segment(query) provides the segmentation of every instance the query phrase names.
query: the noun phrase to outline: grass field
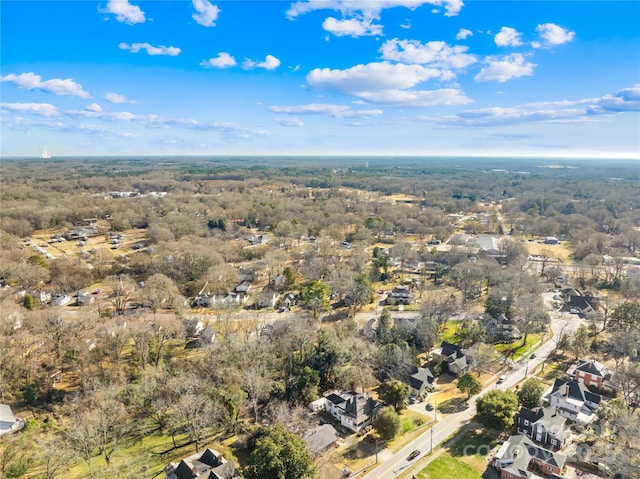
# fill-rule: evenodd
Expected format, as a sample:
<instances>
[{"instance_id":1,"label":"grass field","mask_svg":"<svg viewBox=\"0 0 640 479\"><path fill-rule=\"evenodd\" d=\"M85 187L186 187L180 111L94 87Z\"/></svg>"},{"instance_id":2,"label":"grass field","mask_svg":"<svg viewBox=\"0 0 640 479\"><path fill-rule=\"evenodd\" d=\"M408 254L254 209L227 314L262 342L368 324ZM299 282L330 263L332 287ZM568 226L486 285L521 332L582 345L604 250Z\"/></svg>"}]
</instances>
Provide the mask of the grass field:
<instances>
[{"instance_id":1,"label":"grass field","mask_svg":"<svg viewBox=\"0 0 640 479\"><path fill-rule=\"evenodd\" d=\"M451 456L448 452L444 452L438 457L430 463L415 476L419 479L442 479L446 478L457 479L482 479L482 473L477 471L470 466L459 461Z\"/></svg>"},{"instance_id":2,"label":"grass field","mask_svg":"<svg viewBox=\"0 0 640 479\"><path fill-rule=\"evenodd\" d=\"M541 340L542 334L538 333L533 333L528 335L526 343L523 347L522 341L518 340L509 344L497 344L495 348L497 352L504 356L508 354L509 358L513 360L517 360L527 354L532 350L533 346Z\"/></svg>"},{"instance_id":3,"label":"grass field","mask_svg":"<svg viewBox=\"0 0 640 479\"><path fill-rule=\"evenodd\" d=\"M458 434L453 440L452 444L418 473L416 477L420 479L482 479L487 468L487 457L490 452L497 444L496 439L480 430L468 430Z\"/></svg>"}]
</instances>

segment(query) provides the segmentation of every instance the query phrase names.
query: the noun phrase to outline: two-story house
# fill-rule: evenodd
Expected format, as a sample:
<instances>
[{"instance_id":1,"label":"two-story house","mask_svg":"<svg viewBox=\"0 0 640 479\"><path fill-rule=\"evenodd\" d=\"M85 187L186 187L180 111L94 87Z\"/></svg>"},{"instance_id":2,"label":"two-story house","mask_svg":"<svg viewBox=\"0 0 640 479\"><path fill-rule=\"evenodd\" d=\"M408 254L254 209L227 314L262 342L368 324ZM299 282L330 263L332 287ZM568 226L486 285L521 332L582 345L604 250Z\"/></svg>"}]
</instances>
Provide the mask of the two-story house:
<instances>
[{"instance_id":1,"label":"two-story house","mask_svg":"<svg viewBox=\"0 0 640 479\"><path fill-rule=\"evenodd\" d=\"M516 416L515 421L517 432L525 435L543 446L553 450L561 449L566 443L569 433L565 428L566 418L550 407L530 409L522 407Z\"/></svg>"},{"instance_id":2,"label":"two-story house","mask_svg":"<svg viewBox=\"0 0 640 479\"><path fill-rule=\"evenodd\" d=\"M573 380L556 379L551 391L543 397L543 401L557 411L567 419L583 424L589 424L595 417L595 413L602 401L602 397L589 391L584 384Z\"/></svg>"},{"instance_id":3,"label":"two-story house","mask_svg":"<svg viewBox=\"0 0 640 479\"><path fill-rule=\"evenodd\" d=\"M448 371L456 376L460 376L470 370L471 364L471 359L468 355L466 350L457 345L444 341L443 340L440 347L432 352L432 359L438 363L446 363Z\"/></svg>"},{"instance_id":4,"label":"two-story house","mask_svg":"<svg viewBox=\"0 0 640 479\"><path fill-rule=\"evenodd\" d=\"M324 410L330 413L344 427L354 432L358 432L371 424L382 407L381 403L375 400L365 393L347 392L346 391L340 392L335 391L329 394L317 401L311 404L312 409L317 410Z\"/></svg>"},{"instance_id":5,"label":"two-story house","mask_svg":"<svg viewBox=\"0 0 640 479\"><path fill-rule=\"evenodd\" d=\"M610 377L610 373L607 367L603 364L595 360L588 360L580 359L576 365L574 365L567 370L567 374L576 381L582 383L586 386L592 386L597 388L601 388L604 381Z\"/></svg>"},{"instance_id":6,"label":"two-story house","mask_svg":"<svg viewBox=\"0 0 640 479\"><path fill-rule=\"evenodd\" d=\"M433 383L435 379L433 374L430 369L427 368L415 367L409 379L410 392L409 390L410 396L421 397L430 388Z\"/></svg>"},{"instance_id":7,"label":"two-story house","mask_svg":"<svg viewBox=\"0 0 640 479\"><path fill-rule=\"evenodd\" d=\"M400 285L395 287L388 295L386 299L386 303L390 305L407 305L413 303L414 298L408 286Z\"/></svg>"}]
</instances>

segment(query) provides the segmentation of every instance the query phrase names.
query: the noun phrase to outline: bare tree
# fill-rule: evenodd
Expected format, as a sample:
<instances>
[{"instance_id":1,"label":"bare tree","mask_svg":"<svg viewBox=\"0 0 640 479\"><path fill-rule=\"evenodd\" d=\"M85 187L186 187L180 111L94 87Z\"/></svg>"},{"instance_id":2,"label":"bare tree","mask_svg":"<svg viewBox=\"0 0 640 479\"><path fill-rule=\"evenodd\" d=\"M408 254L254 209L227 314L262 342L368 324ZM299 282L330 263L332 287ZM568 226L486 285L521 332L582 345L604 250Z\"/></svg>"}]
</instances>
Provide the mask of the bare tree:
<instances>
[{"instance_id":1,"label":"bare tree","mask_svg":"<svg viewBox=\"0 0 640 479\"><path fill-rule=\"evenodd\" d=\"M163 274L157 273L146 280L142 289L142 294L146 305L151 308L154 314L154 319L158 309L163 308L173 308L177 299L179 298L179 292L174 282L168 277Z\"/></svg>"},{"instance_id":2,"label":"bare tree","mask_svg":"<svg viewBox=\"0 0 640 479\"><path fill-rule=\"evenodd\" d=\"M112 290L111 299L111 303L113 304L115 311L119 314L123 314L127 309L127 304L131 298L131 294L133 287L133 281L126 275L109 276L108 283Z\"/></svg>"}]
</instances>

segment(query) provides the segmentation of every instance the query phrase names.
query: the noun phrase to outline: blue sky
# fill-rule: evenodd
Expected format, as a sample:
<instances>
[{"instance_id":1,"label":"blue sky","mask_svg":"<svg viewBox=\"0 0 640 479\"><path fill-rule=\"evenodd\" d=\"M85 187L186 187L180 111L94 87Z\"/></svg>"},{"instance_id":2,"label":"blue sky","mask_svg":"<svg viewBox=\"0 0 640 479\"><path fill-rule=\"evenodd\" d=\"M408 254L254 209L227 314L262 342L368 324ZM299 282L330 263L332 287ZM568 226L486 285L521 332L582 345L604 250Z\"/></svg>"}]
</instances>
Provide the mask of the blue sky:
<instances>
[{"instance_id":1,"label":"blue sky","mask_svg":"<svg viewBox=\"0 0 640 479\"><path fill-rule=\"evenodd\" d=\"M0 87L2 156L38 156L45 146L53 157L68 155L467 155L640 158L640 2L430 0L194 1L1 1L1 78Z\"/></svg>"}]
</instances>

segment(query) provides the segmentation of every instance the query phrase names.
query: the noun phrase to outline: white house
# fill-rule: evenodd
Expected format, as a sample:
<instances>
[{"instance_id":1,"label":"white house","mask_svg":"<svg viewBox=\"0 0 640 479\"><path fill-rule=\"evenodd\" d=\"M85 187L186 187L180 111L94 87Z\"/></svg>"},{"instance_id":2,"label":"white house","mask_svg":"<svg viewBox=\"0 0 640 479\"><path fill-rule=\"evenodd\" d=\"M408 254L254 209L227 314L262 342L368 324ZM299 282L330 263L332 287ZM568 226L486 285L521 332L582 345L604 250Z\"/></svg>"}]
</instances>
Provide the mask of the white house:
<instances>
[{"instance_id":1,"label":"white house","mask_svg":"<svg viewBox=\"0 0 640 479\"><path fill-rule=\"evenodd\" d=\"M550 393L546 394L543 398L544 402L549 404L553 410L555 410L567 419L583 424L589 424L595 417L595 412L602 401L602 397L589 391L584 384L573 380L568 380L556 379Z\"/></svg>"},{"instance_id":2,"label":"white house","mask_svg":"<svg viewBox=\"0 0 640 479\"><path fill-rule=\"evenodd\" d=\"M310 406L314 411L323 410L328 412L346 428L354 432L358 432L371 424L383 405L369 396L365 393L360 394L355 392L336 392L330 393L319 400L313 402Z\"/></svg>"},{"instance_id":3,"label":"white house","mask_svg":"<svg viewBox=\"0 0 640 479\"><path fill-rule=\"evenodd\" d=\"M59 293L54 295L53 296L51 302L54 305L58 306L62 306L67 304L70 302L71 298L70 296L64 293Z\"/></svg>"}]
</instances>

